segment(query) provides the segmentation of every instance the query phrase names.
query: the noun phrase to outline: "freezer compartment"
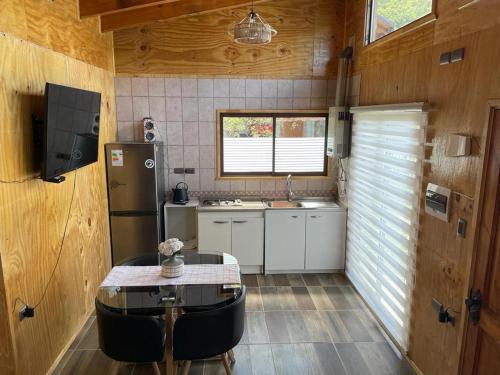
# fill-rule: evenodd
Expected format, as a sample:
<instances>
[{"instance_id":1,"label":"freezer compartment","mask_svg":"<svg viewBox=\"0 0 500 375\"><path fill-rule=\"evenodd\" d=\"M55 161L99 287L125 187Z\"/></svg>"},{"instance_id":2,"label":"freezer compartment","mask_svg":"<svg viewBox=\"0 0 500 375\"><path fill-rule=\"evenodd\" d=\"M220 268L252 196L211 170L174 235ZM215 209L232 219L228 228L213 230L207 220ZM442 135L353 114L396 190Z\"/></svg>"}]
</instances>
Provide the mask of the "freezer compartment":
<instances>
[{"instance_id":1,"label":"freezer compartment","mask_svg":"<svg viewBox=\"0 0 500 375\"><path fill-rule=\"evenodd\" d=\"M145 214L140 216L114 215L110 217L113 265L117 265L127 259L149 253L157 252L158 245L161 240L161 227L162 225L160 215L156 214Z\"/></svg>"}]
</instances>

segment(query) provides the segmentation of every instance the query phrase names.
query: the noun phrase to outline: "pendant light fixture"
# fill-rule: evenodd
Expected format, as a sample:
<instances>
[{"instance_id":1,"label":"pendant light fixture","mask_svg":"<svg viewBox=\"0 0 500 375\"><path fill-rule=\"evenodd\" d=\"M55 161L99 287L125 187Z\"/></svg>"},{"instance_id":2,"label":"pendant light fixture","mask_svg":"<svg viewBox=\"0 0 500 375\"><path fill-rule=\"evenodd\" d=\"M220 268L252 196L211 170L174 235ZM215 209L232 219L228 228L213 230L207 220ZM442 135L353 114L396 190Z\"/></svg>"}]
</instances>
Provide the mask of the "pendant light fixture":
<instances>
[{"instance_id":1,"label":"pendant light fixture","mask_svg":"<svg viewBox=\"0 0 500 375\"><path fill-rule=\"evenodd\" d=\"M278 34L276 30L254 11L253 6L253 0L251 10L245 18L235 25L234 30L234 41L238 43L247 44L267 44L271 42L272 36Z\"/></svg>"}]
</instances>

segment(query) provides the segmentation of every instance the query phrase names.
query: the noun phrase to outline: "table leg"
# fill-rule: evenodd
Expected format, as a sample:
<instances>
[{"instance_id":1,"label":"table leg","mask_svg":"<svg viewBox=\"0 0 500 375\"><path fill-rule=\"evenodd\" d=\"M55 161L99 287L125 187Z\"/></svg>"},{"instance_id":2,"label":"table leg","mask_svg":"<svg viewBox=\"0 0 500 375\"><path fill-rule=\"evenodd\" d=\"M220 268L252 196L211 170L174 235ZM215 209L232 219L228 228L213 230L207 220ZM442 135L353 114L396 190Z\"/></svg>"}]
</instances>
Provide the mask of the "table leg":
<instances>
[{"instance_id":1,"label":"table leg","mask_svg":"<svg viewBox=\"0 0 500 375\"><path fill-rule=\"evenodd\" d=\"M166 309L165 319L166 325L166 350L165 355L166 371L166 375L175 375L175 371L173 353L173 332L174 312L174 308L167 306Z\"/></svg>"}]
</instances>

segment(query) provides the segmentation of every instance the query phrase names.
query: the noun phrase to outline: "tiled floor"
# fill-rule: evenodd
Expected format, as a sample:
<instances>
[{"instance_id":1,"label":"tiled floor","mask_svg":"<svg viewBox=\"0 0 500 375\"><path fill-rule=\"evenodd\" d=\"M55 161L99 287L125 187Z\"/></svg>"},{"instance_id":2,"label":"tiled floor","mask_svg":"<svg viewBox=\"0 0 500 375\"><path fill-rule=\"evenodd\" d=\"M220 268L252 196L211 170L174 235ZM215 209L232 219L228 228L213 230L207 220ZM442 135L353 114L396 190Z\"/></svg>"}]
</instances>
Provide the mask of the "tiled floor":
<instances>
[{"instance_id":1,"label":"tiled floor","mask_svg":"<svg viewBox=\"0 0 500 375\"><path fill-rule=\"evenodd\" d=\"M287 275L245 275L244 282L247 286L246 329L241 342L235 349L236 361L233 367L233 374L273 375L316 374L403 375L415 374L407 363L396 356L387 342L378 325L346 278L338 274L291 274ZM97 330L95 317L91 317L61 362L55 374L74 375L84 374L101 375L115 374L124 375L142 375L153 374L151 366L120 363L111 360L98 350ZM189 374L204 375L222 375L226 373L219 361L194 362ZM163 373L165 366L159 365Z\"/></svg>"}]
</instances>

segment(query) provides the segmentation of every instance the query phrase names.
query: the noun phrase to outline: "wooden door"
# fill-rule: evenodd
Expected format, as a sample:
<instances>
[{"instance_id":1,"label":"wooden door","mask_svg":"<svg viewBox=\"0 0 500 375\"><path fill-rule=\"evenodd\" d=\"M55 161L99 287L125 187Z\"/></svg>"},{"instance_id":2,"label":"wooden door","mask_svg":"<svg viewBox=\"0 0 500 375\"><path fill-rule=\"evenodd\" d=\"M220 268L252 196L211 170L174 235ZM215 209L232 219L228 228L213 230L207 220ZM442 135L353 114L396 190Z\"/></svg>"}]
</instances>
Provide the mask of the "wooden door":
<instances>
[{"instance_id":1,"label":"wooden door","mask_svg":"<svg viewBox=\"0 0 500 375\"><path fill-rule=\"evenodd\" d=\"M472 322L473 314L469 312L465 332L465 342L462 360L461 375L485 375L500 374L500 227L499 223L500 209L500 186L499 182L500 168L500 109L493 109L491 113L490 124L486 144L478 215L478 222L475 239L475 259L472 270L472 291L481 291L481 304L478 324Z\"/></svg>"}]
</instances>

